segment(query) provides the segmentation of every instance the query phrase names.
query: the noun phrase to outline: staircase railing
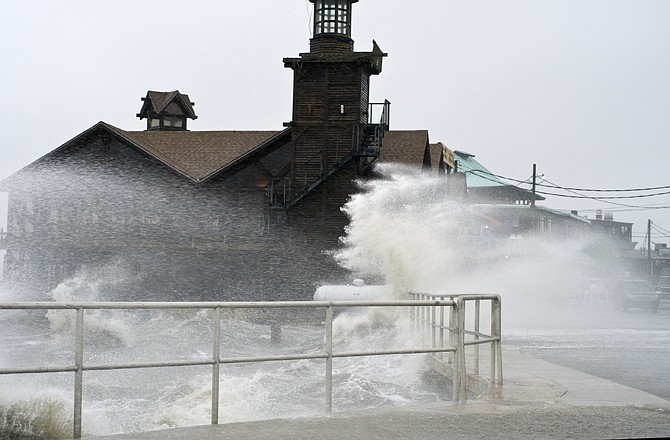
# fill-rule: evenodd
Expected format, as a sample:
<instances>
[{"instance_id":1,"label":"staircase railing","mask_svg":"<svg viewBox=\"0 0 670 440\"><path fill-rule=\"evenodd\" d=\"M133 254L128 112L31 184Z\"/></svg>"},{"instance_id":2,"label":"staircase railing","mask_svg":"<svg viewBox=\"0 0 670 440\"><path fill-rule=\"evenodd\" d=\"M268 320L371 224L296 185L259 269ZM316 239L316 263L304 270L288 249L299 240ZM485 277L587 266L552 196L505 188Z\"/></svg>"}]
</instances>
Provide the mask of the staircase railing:
<instances>
[{"instance_id":1,"label":"staircase railing","mask_svg":"<svg viewBox=\"0 0 670 440\"><path fill-rule=\"evenodd\" d=\"M382 103L369 103L368 108L368 122L363 124L356 124L351 127L352 140L351 151L341 153L339 141L335 146L334 162L329 166L328 153L333 150L329 148L323 148L305 162L295 164L295 171L278 179L271 180L268 184L268 199L270 208L289 208L298 202L354 157L368 158L364 169L369 168L374 160L378 157L385 132L389 130L390 118L390 102L386 100ZM379 115L378 123L372 121Z\"/></svg>"},{"instance_id":2,"label":"staircase railing","mask_svg":"<svg viewBox=\"0 0 670 440\"><path fill-rule=\"evenodd\" d=\"M268 189L271 192L269 197L271 207L279 207L288 208L294 205L339 169L354 156L351 152L339 159L332 165L324 170L324 149L301 165L302 171L299 176L293 175L289 175L275 182L270 183ZM317 164L319 170L318 177L312 181L310 175L307 171L310 164ZM300 183L299 190L295 189L294 181Z\"/></svg>"}]
</instances>

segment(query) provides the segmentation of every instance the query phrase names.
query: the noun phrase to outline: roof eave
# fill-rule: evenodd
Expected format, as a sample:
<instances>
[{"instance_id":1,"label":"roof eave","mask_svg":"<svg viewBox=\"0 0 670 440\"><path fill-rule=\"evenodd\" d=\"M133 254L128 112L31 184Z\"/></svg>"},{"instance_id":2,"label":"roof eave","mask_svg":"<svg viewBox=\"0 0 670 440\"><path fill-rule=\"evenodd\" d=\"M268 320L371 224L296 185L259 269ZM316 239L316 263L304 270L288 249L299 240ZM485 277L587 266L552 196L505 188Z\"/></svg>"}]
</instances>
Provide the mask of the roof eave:
<instances>
[{"instance_id":1,"label":"roof eave","mask_svg":"<svg viewBox=\"0 0 670 440\"><path fill-rule=\"evenodd\" d=\"M280 139L284 136L291 133L292 128L288 127L267 139L260 144L234 159L223 166L195 181L201 183L208 181L215 177L217 175L235 167L247 160L252 156Z\"/></svg>"}]
</instances>

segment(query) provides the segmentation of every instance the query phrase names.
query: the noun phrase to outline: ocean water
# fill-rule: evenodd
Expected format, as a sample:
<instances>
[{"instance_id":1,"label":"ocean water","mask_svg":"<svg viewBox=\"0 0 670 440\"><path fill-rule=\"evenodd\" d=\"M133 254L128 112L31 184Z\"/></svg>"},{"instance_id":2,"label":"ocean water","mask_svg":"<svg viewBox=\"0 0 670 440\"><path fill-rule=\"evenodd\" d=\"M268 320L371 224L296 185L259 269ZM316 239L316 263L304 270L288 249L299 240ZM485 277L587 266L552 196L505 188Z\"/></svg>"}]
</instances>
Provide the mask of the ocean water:
<instances>
[{"instance_id":1,"label":"ocean water","mask_svg":"<svg viewBox=\"0 0 670 440\"><path fill-rule=\"evenodd\" d=\"M208 424L211 417L212 366L106 371L88 371L84 373L83 414L82 431L87 435L102 435ZM84 312L84 364L91 365L205 359L212 357L212 326L210 312L205 310L105 310ZM221 364L219 423L323 414L325 410L325 360L298 360L243 364ZM341 359L334 359L333 411L342 411L450 400L450 388L430 378L422 354ZM0 311L0 368L74 365L74 310L16 311ZM265 316L253 311L223 309L221 321L221 356L242 357L322 352L325 336L324 323L298 309L285 310L280 342L273 342ZM335 351L356 351L366 349L406 348L415 343L409 321L402 312L386 310L339 314L332 325ZM34 408L33 420L38 417L46 402L68 420L72 417L74 373L44 373L40 374L0 376L0 409L20 405ZM75 294L81 285L71 281L52 292L53 302L78 300Z\"/></svg>"}]
</instances>

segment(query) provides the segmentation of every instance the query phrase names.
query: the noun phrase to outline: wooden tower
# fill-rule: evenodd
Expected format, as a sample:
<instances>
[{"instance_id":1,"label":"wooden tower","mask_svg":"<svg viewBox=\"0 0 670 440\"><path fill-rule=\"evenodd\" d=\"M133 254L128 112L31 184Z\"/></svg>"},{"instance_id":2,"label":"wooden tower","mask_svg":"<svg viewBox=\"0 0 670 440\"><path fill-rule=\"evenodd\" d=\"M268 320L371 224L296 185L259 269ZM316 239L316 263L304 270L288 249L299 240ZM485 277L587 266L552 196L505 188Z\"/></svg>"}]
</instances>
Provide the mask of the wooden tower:
<instances>
[{"instance_id":1,"label":"wooden tower","mask_svg":"<svg viewBox=\"0 0 670 440\"><path fill-rule=\"evenodd\" d=\"M388 129L389 107L390 103L370 104L369 99L370 76L380 74L385 55L373 40L373 49L369 52L354 52L354 43L351 37L352 7L358 0L310 0L313 5L313 36L310 41L310 51L295 58L284 58L284 65L294 71L293 111L290 126L292 130L292 153L291 170L282 182L275 182L274 193L286 207L293 204L343 166L355 160L360 171L365 170L378 155L384 132Z\"/></svg>"}]
</instances>

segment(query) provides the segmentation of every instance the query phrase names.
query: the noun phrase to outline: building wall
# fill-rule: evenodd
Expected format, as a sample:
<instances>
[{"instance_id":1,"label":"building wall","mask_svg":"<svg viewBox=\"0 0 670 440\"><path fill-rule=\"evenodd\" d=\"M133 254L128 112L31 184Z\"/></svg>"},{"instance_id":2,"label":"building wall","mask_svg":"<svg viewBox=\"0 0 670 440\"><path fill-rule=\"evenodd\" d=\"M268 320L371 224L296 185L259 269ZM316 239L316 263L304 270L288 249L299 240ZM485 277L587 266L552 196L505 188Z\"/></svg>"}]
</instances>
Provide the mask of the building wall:
<instances>
[{"instance_id":1,"label":"building wall","mask_svg":"<svg viewBox=\"0 0 670 440\"><path fill-rule=\"evenodd\" d=\"M5 261L5 278L9 282L45 293L69 278L86 278L92 272L108 286L103 299L169 300L173 299L238 300L309 299L319 282L338 270L323 250L336 245L346 220L339 211L339 202L331 199L326 186L306 198L293 211L269 213L266 188L258 184L268 180L255 166L250 164L233 175L199 185L193 183L156 160L118 141L106 148L98 139L59 153L22 174L21 181L10 194L7 254Z\"/></svg>"}]
</instances>

